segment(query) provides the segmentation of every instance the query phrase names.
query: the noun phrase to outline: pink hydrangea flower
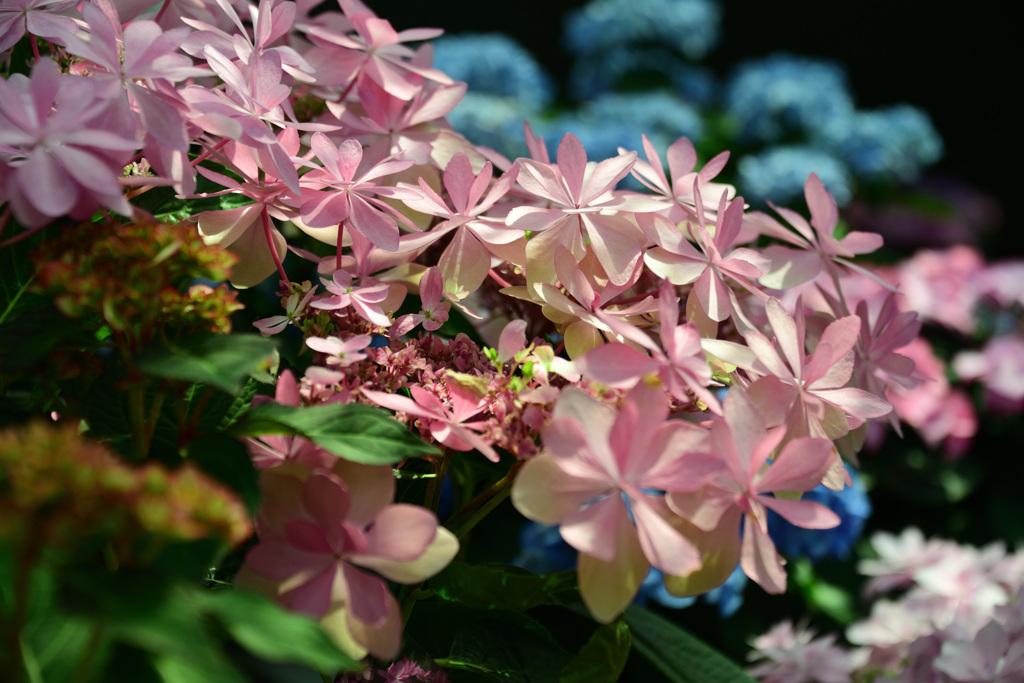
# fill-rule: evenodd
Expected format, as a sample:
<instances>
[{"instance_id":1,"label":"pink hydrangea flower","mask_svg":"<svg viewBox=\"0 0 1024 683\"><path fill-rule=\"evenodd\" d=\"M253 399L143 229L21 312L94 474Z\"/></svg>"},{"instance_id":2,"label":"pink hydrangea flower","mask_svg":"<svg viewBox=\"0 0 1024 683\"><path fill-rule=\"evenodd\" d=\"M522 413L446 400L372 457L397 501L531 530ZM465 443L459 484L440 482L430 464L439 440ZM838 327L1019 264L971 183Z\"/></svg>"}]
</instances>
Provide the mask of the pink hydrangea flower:
<instances>
[{"instance_id":1,"label":"pink hydrangea flower","mask_svg":"<svg viewBox=\"0 0 1024 683\"><path fill-rule=\"evenodd\" d=\"M563 539L580 552L577 568L582 599L597 620L608 624L631 602L652 565L667 575L688 575L701 567L700 553L674 525L663 495L651 491L691 492L713 477L723 466L718 458L706 453L706 431L683 422L667 420L668 410L664 395L641 384L631 392L619 412L572 387L563 391L554 409L552 420L542 433L544 450L524 465L512 489L512 503L525 517L541 524L559 526Z\"/></svg>"},{"instance_id":2,"label":"pink hydrangea flower","mask_svg":"<svg viewBox=\"0 0 1024 683\"><path fill-rule=\"evenodd\" d=\"M25 227L42 227L58 216L68 215L77 220L88 218L100 205L126 216L132 216L132 207L123 196L119 176L137 146L133 130L125 131L111 113L116 103L101 96L91 79L58 73L56 64L50 59L36 60L29 79L15 73L7 80L0 79L0 204L8 202L17 220Z\"/></svg>"},{"instance_id":3,"label":"pink hydrangea flower","mask_svg":"<svg viewBox=\"0 0 1024 683\"><path fill-rule=\"evenodd\" d=\"M251 582L269 589L285 606L318 619L342 650L358 659L369 653L386 660L396 656L400 644L402 621L398 605L383 579L413 585L437 573L449 563L459 549L455 536L438 524L434 514L420 506L393 503L394 481L390 468L367 466L339 460L332 470L279 469L263 473L263 503L257 523L259 542L247 555L245 569L256 577Z\"/></svg>"}]
</instances>

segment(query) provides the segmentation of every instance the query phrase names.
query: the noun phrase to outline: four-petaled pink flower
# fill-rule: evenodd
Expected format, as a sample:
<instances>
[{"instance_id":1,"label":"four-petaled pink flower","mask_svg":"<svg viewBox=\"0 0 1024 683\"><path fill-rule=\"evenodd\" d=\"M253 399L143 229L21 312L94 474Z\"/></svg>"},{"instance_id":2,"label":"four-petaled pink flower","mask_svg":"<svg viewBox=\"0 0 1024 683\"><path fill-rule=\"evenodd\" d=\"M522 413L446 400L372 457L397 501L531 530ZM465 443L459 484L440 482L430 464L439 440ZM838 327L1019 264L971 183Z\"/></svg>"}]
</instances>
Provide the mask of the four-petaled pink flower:
<instances>
[{"instance_id":1,"label":"four-petaled pink flower","mask_svg":"<svg viewBox=\"0 0 1024 683\"><path fill-rule=\"evenodd\" d=\"M318 337L306 337L306 345L315 351L327 354L326 365L336 365L340 367L347 367L366 358L366 354L361 352L371 343L372 339L371 335L356 335L344 341L337 337L322 338Z\"/></svg>"},{"instance_id":2,"label":"four-petaled pink flower","mask_svg":"<svg viewBox=\"0 0 1024 683\"><path fill-rule=\"evenodd\" d=\"M309 305L313 308L328 310L340 310L351 306L361 317L374 324L383 327L390 327L391 321L387 314L379 307L388 297L389 284L379 283L359 288L353 284L353 276L346 271L336 270L330 280L322 279L321 282L332 296L315 300Z\"/></svg>"},{"instance_id":3,"label":"four-petaled pink flower","mask_svg":"<svg viewBox=\"0 0 1024 683\"><path fill-rule=\"evenodd\" d=\"M288 608L317 618L339 646L356 659L369 653L381 659L392 659L398 652L403 624L398 604L389 592L385 580L414 585L437 573L453 559L459 544L452 533L438 525L435 515L423 507L406 504L392 504L395 486L391 468L362 465L339 459L331 471L277 468L262 474L263 502L257 522L259 543L248 552L244 571L256 576L240 579L268 589Z\"/></svg>"},{"instance_id":4,"label":"four-petaled pink flower","mask_svg":"<svg viewBox=\"0 0 1024 683\"><path fill-rule=\"evenodd\" d=\"M484 429L484 422L466 422L466 420L481 412L488 404L486 397L481 397L455 381L450 380L445 383L450 397L451 408L436 396L420 386L410 386L411 398L361 388L361 393L376 404L420 419L436 441L454 450L461 451L477 450L493 462L499 462L500 456L475 430Z\"/></svg>"},{"instance_id":5,"label":"four-petaled pink flower","mask_svg":"<svg viewBox=\"0 0 1024 683\"><path fill-rule=\"evenodd\" d=\"M692 491L701 487L723 467L719 459L707 453L706 430L681 422L667 420L668 408L663 394L642 384L633 390L619 412L573 388L565 389L556 403L553 418L542 434L544 450L525 464L512 489L512 503L526 517L541 524L559 525L562 538L579 551L578 569L581 597L596 620L607 624L633 600L651 565L668 575L687 575L701 568L701 557L691 542L673 526L663 492Z\"/></svg>"},{"instance_id":6,"label":"four-petaled pink flower","mask_svg":"<svg viewBox=\"0 0 1024 683\"><path fill-rule=\"evenodd\" d=\"M706 589L725 581L734 569L738 555L743 572L769 592L780 593L785 591L786 576L781 560L768 533L766 509L771 509L796 526L813 529L825 529L837 526L841 520L836 514L818 503L772 496L780 492L805 492L820 484L834 457L833 444L827 439L801 438L790 441L768 466L768 458L785 437L785 428L766 431L763 417L743 393L734 386L724 402L724 419L716 420L711 428L709 449L724 462L726 468L699 491L667 494L668 504L671 509L708 535L702 539L702 550L730 558L713 565L716 577L694 576L689 580ZM670 588L685 593L684 586L669 583ZM743 524L742 543L740 537L741 519Z\"/></svg>"},{"instance_id":7,"label":"four-petaled pink flower","mask_svg":"<svg viewBox=\"0 0 1024 683\"><path fill-rule=\"evenodd\" d=\"M304 191L300 210L303 223L312 228L322 228L344 224L358 232L376 246L387 251L397 251L399 244L399 229L393 216L400 217L397 211L383 201L380 196L403 200L416 198L420 195L414 191L379 185L372 181L406 169L413 165L413 161L388 157L357 176L363 156L362 147L354 140L346 140L336 147L323 133L313 133L310 146L322 165L306 173L301 180Z\"/></svg>"},{"instance_id":8,"label":"four-petaled pink flower","mask_svg":"<svg viewBox=\"0 0 1024 683\"><path fill-rule=\"evenodd\" d=\"M450 307L450 303L444 300L443 284L439 268L433 267L425 271L419 282L419 292L421 303L421 312L416 314L408 314L397 319L390 329L389 335L392 339L396 339L408 333L421 323L424 329L432 332L438 330L448 318Z\"/></svg>"},{"instance_id":9,"label":"four-petaled pink flower","mask_svg":"<svg viewBox=\"0 0 1024 683\"><path fill-rule=\"evenodd\" d=\"M688 389L715 413L722 413L719 401L707 388L712 382L712 374L704 354L699 332L693 323L679 325L679 300L669 282L664 280L659 295L659 323L660 347L645 334L633 326L609 316L602 318L613 332L649 351L648 355L624 343L609 342L590 351L574 361L577 369L585 376L608 386L629 388L650 376L656 376L668 392L683 404L691 402Z\"/></svg>"}]
</instances>

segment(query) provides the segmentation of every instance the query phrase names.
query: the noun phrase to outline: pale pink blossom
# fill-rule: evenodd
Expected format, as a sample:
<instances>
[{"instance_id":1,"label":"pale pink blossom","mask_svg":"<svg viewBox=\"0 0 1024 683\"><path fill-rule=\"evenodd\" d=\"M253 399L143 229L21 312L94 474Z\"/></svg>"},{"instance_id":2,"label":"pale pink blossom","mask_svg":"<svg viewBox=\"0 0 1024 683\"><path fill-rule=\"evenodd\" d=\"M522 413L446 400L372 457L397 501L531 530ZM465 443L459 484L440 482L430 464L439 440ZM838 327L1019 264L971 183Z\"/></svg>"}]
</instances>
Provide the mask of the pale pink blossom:
<instances>
[{"instance_id":1,"label":"pale pink blossom","mask_svg":"<svg viewBox=\"0 0 1024 683\"><path fill-rule=\"evenodd\" d=\"M851 656L837 644L835 635L828 635L818 638L813 630L795 627L791 622L784 620L753 641L754 650L747 655L751 661L763 660L747 669L747 673L762 683L849 683L854 666Z\"/></svg>"},{"instance_id":2,"label":"pale pink blossom","mask_svg":"<svg viewBox=\"0 0 1024 683\"><path fill-rule=\"evenodd\" d=\"M532 160L522 160L517 184L536 199L547 202L547 206L517 206L510 211L506 219L507 226L536 233L526 244L528 283L549 282L554 274L549 257L557 244L567 247L577 261L582 260L588 248L593 251L612 284L621 285L628 281L641 257L646 238L636 225L625 218L624 211L654 211L664 207L659 201L638 195L631 200L612 193L613 188L628 172L637 158L634 152L588 165L586 152L577 137L567 132L559 146L557 164L547 164Z\"/></svg>"},{"instance_id":3,"label":"pale pink blossom","mask_svg":"<svg viewBox=\"0 0 1024 683\"><path fill-rule=\"evenodd\" d=\"M659 296L659 334L661 345L657 345L645 334L629 324L608 316L603 320L615 333L647 350L650 356L625 343L609 342L593 349L574 361L577 369L584 375L598 382L616 388L630 388L640 381L648 381L648 377L657 377L668 393L684 404L691 403L690 391L714 413L721 414L721 406L718 400L707 388L712 382L712 372L707 362L696 325L688 323L679 326L679 300L667 279L662 284Z\"/></svg>"},{"instance_id":4,"label":"pale pink blossom","mask_svg":"<svg viewBox=\"0 0 1024 683\"><path fill-rule=\"evenodd\" d=\"M891 286L870 271L852 262L856 255L874 252L882 246L883 238L877 233L851 231L838 240L833 236L839 221L838 209L834 199L817 176L812 173L805 182L805 198L811 214L810 224L803 216L789 209L772 206L798 233L795 234L767 215L756 211L747 216L748 222L764 234L794 245L796 249L780 246L769 246L762 253L772 261L772 271L760 278L761 285L775 289L787 289L816 278L823 272L837 278L841 272L840 266L871 278L886 288Z\"/></svg>"},{"instance_id":5,"label":"pale pink blossom","mask_svg":"<svg viewBox=\"0 0 1024 683\"><path fill-rule=\"evenodd\" d=\"M725 468L701 489L691 493L670 493L667 497L670 508L699 529L708 533L702 544L702 551L718 553L732 559L715 566L717 583L706 576L691 577L691 581L713 586L722 583L734 569L737 555L744 573L769 593L783 593L786 586L786 573L780 556L768 534L767 510L771 509L795 526L812 529L825 529L837 526L841 521L834 512L815 502L773 496L782 492L805 492L819 485L832 465L836 453L829 439L804 437L790 440L768 466L768 459L784 440L785 428L766 430L764 418L738 387L732 387L723 403L724 418L715 420L711 428L709 451L724 462Z\"/></svg>"},{"instance_id":6,"label":"pale pink blossom","mask_svg":"<svg viewBox=\"0 0 1024 683\"><path fill-rule=\"evenodd\" d=\"M577 568L582 599L598 622L609 623L631 602L652 565L669 575L688 575L701 567L701 557L690 541L671 523L664 496L649 491L679 492L696 490L722 468L720 460L706 452L706 431L683 422L667 420L667 402L661 392L639 384L618 412L576 389L565 389L555 406L552 420L542 433L544 450L524 465L512 489L512 503L526 517L541 524L559 525L562 538L580 552Z\"/></svg>"},{"instance_id":7,"label":"pale pink blossom","mask_svg":"<svg viewBox=\"0 0 1024 683\"><path fill-rule=\"evenodd\" d=\"M67 215L78 220L90 217L100 205L126 216L132 216L132 207L124 198L119 177L124 166L138 147L133 130L123 131L112 114L116 103L104 97L91 79L58 73L56 64L49 58L36 60L29 78L16 73L7 80L0 79L0 203L8 203L19 223L30 228L42 227L57 217Z\"/></svg>"},{"instance_id":8,"label":"pale pink blossom","mask_svg":"<svg viewBox=\"0 0 1024 683\"><path fill-rule=\"evenodd\" d=\"M976 327L974 316L979 300L978 281L984 272L985 266L983 258L974 248L964 245L958 245L943 251L922 250L901 264L897 271L902 298L901 309L916 311L922 320L936 322L965 334L972 334Z\"/></svg>"},{"instance_id":9,"label":"pale pink blossom","mask_svg":"<svg viewBox=\"0 0 1024 683\"><path fill-rule=\"evenodd\" d=\"M285 435L265 435L258 438L245 439L246 446L255 466L260 469L265 469L291 463L313 468L329 468L337 458L305 438ZM302 404L298 383L291 371L285 370L279 375L276 386L274 401L282 405L296 407ZM261 402L255 399L254 403Z\"/></svg>"},{"instance_id":10,"label":"pale pink blossom","mask_svg":"<svg viewBox=\"0 0 1024 683\"><path fill-rule=\"evenodd\" d=\"M703 205L700 192L695 183L693 192L698 210L698 223L686 223L687 235L668 220L657 214L640 215L637 222L658 245L645 253L644 260L651 271L676 285L694 284L689 297L695 300L711 320L718 322L726 320L732 313L731 301L736 298L727 285L727 279L736 282L751 292L765 298L755 281L770 269L772 261L756 251L746 248L731 249L743 224L743 202L741 197L727 205L725 193L721 196L713 236L705 224ZM690 238L698 244L700 252L690 242Z\"/></svg>"},{"instance_id":11,"label":"pale pink blossom","mask_svg":"<svg viewBox=\"0 0 1024 683\"><path fill-rule=\"evenodd\" d=\"M382 283L373 283L358 287L352 274L343 270L336 270L330 280L322 279L321 282L331 296L315 300L309 305L313 308L336 311L351 307L361 317L377 326L386 327L391 326L391 321L387 313L379 306L388 299L389 285Z\"/></svg>"},{"instance_id":12,"label":"pale pink blossom","mask_svg":"<svg viewBox=\"0 0 1024 683\"><path fill-rule=\"evenodd\" d=\"M445 385L450 397L450 407L421 386L413 385L409 389L413 398L366 389L361 390L362 395L380 406L420 419L436 441L454 450L461 451L476 450L493 462L499 462L500 457L478 432L487 426L481 421L466 421L482 412L487 405L487 399L476 394L456 381L446 381Z\"/></svg>"},{"instance_id":13,"label":"pale pink blossom","mask_svg":"<svg viewBox=\"0 0 1024 683\"><path fill-rule=\"evenodd\" d=\"M422 324L423 328L428 331L436 331L447 321L450 309L450 303L444 300L442 276L438 268L432 267L425 271L419 282L419 294L421 302L421 312L416 314L407 314L397 319L388 334L392 339L396 339L408 333L418 325Z\"/></svg>"},{"instance_id":14,"label":"pale pink blossom","mask_svg":"<svg viewBox=\"0 0 1024 683\"><path fill-rule=\"evenodd\" d=\"M78 27L74 19L61 13L73 8L78 4L78 0L6 0L0 8L0 53L9 50L27 33L38 37L52 39L61 44L76 32Z\"/></svg>"},{"instance_id":15,"label":"pale pink blossom","mask_svg":"<svg viewBox=\"0 0 1024 683\"><path fill-rule=\"evenodd\" d=\"M458 542L452 533L440 526L432 512L415 505L393 504L394 480L390 468L355 464L339 459L332 470L275 469L262 473L263 502L257 522L259 541L246 556L245 570L259 578L252 583L265 585L280 602L290 609L317 618L338 645L351 656L359 659L369 653L384 660L395 657L400 645L402 621L398 604L389 592L384 579L406 584L417 584L442 570L458 551Z\"/></svg>"},{"instance_id":16,"label":"pale pink blossom","mask_svg":"<svg viewBox=\"0 0 1024 683\"><path fill-rule=\"evenodd\" d=\"M1019 402L1024 398L1024 336L1014 333L997 336L989 340L981 351L962 351L953 359L953 368L960 378L966 380L980 380L989 391L1011 400Z\"/></svg>"},{"instance_id":17,"label":"pale pink blossom","mask_svg":"<svg viewBox=\"0 0 1024 683\"><path fill-rule=\"evenodd\" d=\"M306 337L305 344L315 351L326 354L326 365L331 366L336 366L344 368L365 359L366 355L362 352L371 342L373 338L369 335L357 335L345 340L335 337L322 338L318 337Z\"/></svg>"}]
</instances>

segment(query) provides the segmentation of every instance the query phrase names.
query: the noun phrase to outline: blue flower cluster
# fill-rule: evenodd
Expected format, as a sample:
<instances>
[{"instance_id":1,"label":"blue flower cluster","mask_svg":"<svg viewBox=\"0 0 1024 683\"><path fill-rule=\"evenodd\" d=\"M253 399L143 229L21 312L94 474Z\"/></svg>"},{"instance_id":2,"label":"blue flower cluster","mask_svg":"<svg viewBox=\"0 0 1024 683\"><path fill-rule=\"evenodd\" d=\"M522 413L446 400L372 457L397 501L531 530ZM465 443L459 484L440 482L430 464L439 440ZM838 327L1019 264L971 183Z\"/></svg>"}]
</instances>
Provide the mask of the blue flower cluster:
<instances>
[{"instance_id":1,"label":"blue flower cluster","mask_svg":"<svg viewBox=\"0 0 1024 683\"><path fill-rule=\"evenodd\" d=\"M771 147L759 154L743 156L737 165L738 183L747 199L756 202L771 201L779 205L787 205L802 198L806 181L810 173L816 173L835 198L838 205L844 206L852 198L852 178L843 161L821 149L801 145Z\"/></svg>"},{"instance_id":2,"label":"blue flower cluster","mask_svg":"<svg viewBox=\"0 0 1024 683\"><path fill-rule=\"evenodd\" d=\"M434 41L434 65L455 80L466 82L470 93L497 95L514 99L516 103L529 110L538 110L550 104L555 94L553 82L529 51L506 35L497 33L483 34L468 33L460 35L448 35Z\"/></svg>"},{"instance_id":3,"label":"blue flower cluster","mask_svg":"<svg viewBox=\"0 0 1024 683\"><path fill-rule=\"evenodd\" d=\"M844 117L838 117L823 126L817 136L822 146L832 150L845 161L854 174L867 180L888 182L915 180L923 168L939 161L943 151L942 141L927 114L916 107L904 104L873 111L857 112Z\"/></svg>"},{"instance_id":4,"label":"blue flower cluster","mask_svg":"<svg viewBox=\"0 0 1024 683\"><path fill-rule=\"evenodd\" d=\"M803 495L801 499L817 502L834 511L841 519L840 526L831 529L814 530L797 527L789 523L773 512L769 511L768 523L770 536L781 553L790 558L807 557L814 563L824 559L847 559L855 543L860 539L867 518L871 515L872 509L862 480L854 470L848 468L853 484L838 492L820 485Z\"/></svg>"},{"instance_id":5,"label":"blue flower cluster","mask_svg":"<svg viewBox=\"0 0 1024 683\"><path fill-rule=\"evenodd\" d=\"M619 146L632 150L641 148L640 134L646 134L657 148L663 149L682 135L696 142L704 136L704 125L700 112L666 91L647 92L608 94L586 103L575 112L545 123L541 128L546 139L555 147L565 132L572 132L582 141L590 160L598 161L617 155Z\"/></svg>"},{"instance_id":6,"label":"blue flower cluster","mask_svg":"<svg viewBox=\"0 0 1024 683\"><path fill-rule=\"evenodd\" d=\"M749 580L738 565L727 580L720 586L700 596L694 597L683 597L675 596L668 592L664 585L664 576L662 572L652 568L641 587L635 602L642 605L652 601L671 609L680 609L690 606L699 600L708 604L716 606L721 617L726 618L731 617L743 603L743 592Z\"/></svg>"},{"instance_id":7,"label":"blue flower cluster","mask_svg":"<svg viewBox=\"0 0 1024 683\"><path fill-rule=\"evenodd\" d=\"M503 96L469 91L455 109L446 116L447 121L473 144L491 148L511 158L525 156L527 152L523 135L523 122L531 117L532 112L523 107L512 98Z\"/></svg>"},{"instance_id":8,"label":"blue flower cluster","mask_svg":"<svg viewBox=\"0 0 1024 683\"><path fill-rule=\"evenodd\" d=\"M584 7L567 14L565 28L565 44L572 53L578 55L592 55L659 43L692 59L702 59L718 42L721 10L714 0L595 0Z\"/></svg>"},{"instance_id":9,"label":"blue flower cluster","mask_svg":"<svg viewBox=\"0 0 1024 683\"><path fill-rule=\"evenodd\" d=\"M839 118L849 117L854 111L853 99L848 89L844 70L836 63L780 53L764 58L746 62L737 67L725 84L724 107L738 125L740 138L749 143L775 143L794 138L800 139Z\"/></svg>"},{"instance_id":10,"label":"blue flower cluster","mask_svg":"<svg viewBox=\"0 0 1024 683\"><path fill-rule=\"evenodd\" d=\"M689 63L670 50L662 47L651 47L623 50L612 50L599 54L585 56L574 63L569 76L569 92L577 101L584 101L618 89L623 84L631 85L634 91L638 83L642 86L670 88L686 101L703 105L711 105L716 93L716 81L710 69Z\"/></svg>"}]
</instances>

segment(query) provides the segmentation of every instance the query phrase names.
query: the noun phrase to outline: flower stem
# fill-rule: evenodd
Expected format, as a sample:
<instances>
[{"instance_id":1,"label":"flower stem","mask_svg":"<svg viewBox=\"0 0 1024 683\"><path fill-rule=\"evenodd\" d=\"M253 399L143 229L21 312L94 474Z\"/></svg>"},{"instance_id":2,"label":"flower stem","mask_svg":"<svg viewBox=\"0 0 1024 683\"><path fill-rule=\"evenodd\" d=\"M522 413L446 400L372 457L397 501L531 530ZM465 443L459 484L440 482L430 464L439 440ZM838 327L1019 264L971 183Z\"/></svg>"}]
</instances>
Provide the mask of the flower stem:
<instances>
[{"instance_id":1,"label":"flower stem","mask_svg":"<svg viewBox=\"0 0 1024 683\"><path fill-rule=\"evenodd\" d=\"M261 215L263 220L264 233L273 259L283 282L287 284L289 280L276 249L273 239L272 232L272 225L266 204L264 204Z\"/></svg>"}]
</instances>

